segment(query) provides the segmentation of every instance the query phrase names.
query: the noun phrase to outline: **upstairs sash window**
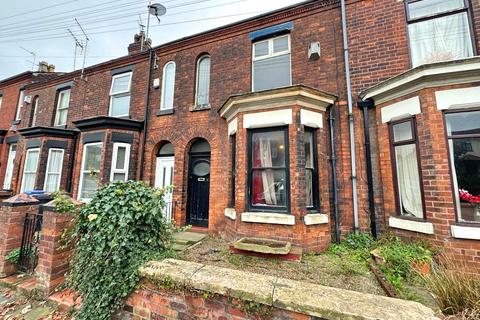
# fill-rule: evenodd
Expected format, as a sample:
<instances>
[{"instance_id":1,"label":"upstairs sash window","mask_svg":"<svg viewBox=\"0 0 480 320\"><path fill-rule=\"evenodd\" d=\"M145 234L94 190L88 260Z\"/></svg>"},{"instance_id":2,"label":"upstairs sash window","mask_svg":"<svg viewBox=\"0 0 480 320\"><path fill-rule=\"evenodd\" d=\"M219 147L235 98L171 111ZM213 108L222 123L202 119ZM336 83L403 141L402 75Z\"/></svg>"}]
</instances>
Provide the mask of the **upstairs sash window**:
<instances>
[{"instance_id":1,"label":"upstairs sash window","mask_svg":"<svg viewBox=\"0 0 480 320\"><path fill-rule=\"evenodd\" d=\"M112 77L112 81L110 93L110 116L117 117L124 117L129 116L130 99L131 93L131 87L132 71L127 73L120 74Z\"/></svg>"}]
</instances>

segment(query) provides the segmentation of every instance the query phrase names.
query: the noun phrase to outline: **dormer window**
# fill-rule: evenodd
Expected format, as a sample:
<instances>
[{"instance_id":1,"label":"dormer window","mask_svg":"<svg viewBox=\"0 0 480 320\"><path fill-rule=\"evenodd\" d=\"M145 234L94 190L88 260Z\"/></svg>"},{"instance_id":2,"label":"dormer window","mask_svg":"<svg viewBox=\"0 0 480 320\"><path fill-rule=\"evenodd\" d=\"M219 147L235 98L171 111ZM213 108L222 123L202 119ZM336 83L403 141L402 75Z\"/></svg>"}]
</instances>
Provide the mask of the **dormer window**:
<instances>
[{"instance_id":1,"label":"dormer window","mask_svg":"<svg viewBox=\"0 0 480 320\"><path fill-rule=\"evenodd\" d=\"M406 3L407 8L408 32L412 66L415 67L422 64L466 58L474 56L474 50L471 32L467 0L411 0Z\"/></svg>"},{"instance_id":2,"label":"dormer window","mask_svg":"<svg viewBox=\"0 0 480 320\"><path fill-rule=\"evenodd\" d=\"M110 108L109 115L113 117L128 117L129 115L130 98L131 94L131 84L132 72L115 75L112 77L112 81L110 93Z\"/></svg>"},{"instance_id":3,"label":"dormer window","mask_svg":"<svg viewBox=\"0 0 480 320\"><path fill-rule=\"evenodd\" d=\"M290 38L290 34L272 38L266 40L257 42L253 44L252 61L252 91L259 91L283 87L290 86L292 82L291 77L291 61Z\"/></svg>"}]
</instances>

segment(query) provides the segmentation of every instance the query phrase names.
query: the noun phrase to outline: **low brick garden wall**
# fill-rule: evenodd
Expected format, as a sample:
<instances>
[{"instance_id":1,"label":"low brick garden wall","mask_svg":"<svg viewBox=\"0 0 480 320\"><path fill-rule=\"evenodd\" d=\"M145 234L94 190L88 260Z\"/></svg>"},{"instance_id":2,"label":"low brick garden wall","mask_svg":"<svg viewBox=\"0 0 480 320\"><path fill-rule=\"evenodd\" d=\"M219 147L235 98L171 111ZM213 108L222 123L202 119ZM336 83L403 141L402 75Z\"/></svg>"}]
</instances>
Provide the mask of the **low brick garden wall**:
<instances>
[{"instance_id":1,"label":"low brick garden wall","mask_svg":"<svg viewBox=\"0 0 480 320\"><path fill-rule=\"evenodd\" d=\"M437 320L432 310L416 302L390 298L291 280L173 259L168 259L160 262L151 262L141 270L142 282L140 288L130 295L126 302L124 313L129 318L143 320L166 319L209 319L230 320L253 319L322 319L326 320L347 319L410 320L414 319Z\"/></svg>"}]
</instances>

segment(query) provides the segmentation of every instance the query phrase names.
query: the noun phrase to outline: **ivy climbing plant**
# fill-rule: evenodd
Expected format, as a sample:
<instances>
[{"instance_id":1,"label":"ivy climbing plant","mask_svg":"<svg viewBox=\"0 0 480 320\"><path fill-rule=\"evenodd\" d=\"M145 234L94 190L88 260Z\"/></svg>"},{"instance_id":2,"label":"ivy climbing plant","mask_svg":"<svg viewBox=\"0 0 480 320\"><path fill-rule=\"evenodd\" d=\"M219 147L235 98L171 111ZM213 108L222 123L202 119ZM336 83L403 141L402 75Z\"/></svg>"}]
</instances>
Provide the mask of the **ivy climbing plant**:
<instances>
[{"instance_id":1,"label":"ivy climbing plant","mask_svg":"<svg viewBox=\"0 0 480 320\"><path fill-rule=\"evenodd\" d=\"M82 304L76 315L76 320L104 320L111 319L113 313L122 306L124 298L135 289L139 281L138 268L148 260L162 258L171 253L170 243L172 232L172 226L163 219L162 214L165 204L163 197L164 191L148 187L141 182L135 181L127 182L116 182L102 188L90 203L83 206L80 212L74 228L73 236L76 240L76 248L71 270L68 277L68 285L79 293L82 298Z\"/></svg>"}]
</instances>

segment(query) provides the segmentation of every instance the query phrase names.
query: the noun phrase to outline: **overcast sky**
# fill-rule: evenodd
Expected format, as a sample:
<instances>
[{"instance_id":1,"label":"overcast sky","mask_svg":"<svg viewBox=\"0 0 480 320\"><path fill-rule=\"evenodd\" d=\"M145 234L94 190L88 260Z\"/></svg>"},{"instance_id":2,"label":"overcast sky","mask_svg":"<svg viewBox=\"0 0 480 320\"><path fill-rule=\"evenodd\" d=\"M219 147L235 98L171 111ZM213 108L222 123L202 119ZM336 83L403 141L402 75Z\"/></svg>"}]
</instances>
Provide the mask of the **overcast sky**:
<instances>
[{"instance_id":1,"label":"overcast sky","mask_svg":"<svg viewBox=\"0 0 480 320\"><path fill-rule=\"evenodd\" d=\"M79 41L84 41L84 36L74 20L76 18L84 28L89 38L86 65L91 65L127 54L127 45L132 42L133 36L139 29L140 18L146 25L148 0L3 0L0 16L0 79L8 77L32 69L33 56L27 51L36 53L35 63L44 60L55 65L57 71L72 72L74 63L75 41L68 31L69 28ZM151 2L163 4L167 9L167 14L158 22L156 17L151 16L150 25L150 36L155 46L175 39L200 32L303 1L302 0L153 0ZM82 56L77 55L77 70L81 64Z\"/></svg>"}]
</instances>

